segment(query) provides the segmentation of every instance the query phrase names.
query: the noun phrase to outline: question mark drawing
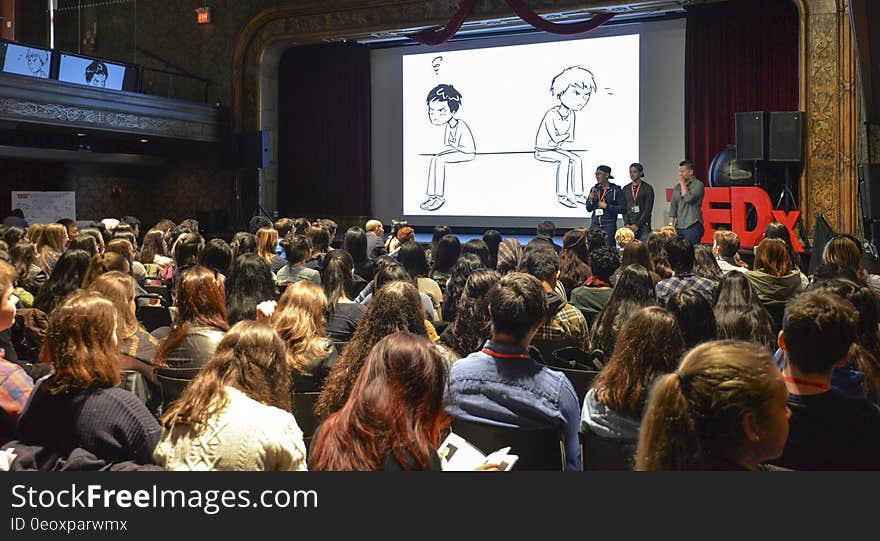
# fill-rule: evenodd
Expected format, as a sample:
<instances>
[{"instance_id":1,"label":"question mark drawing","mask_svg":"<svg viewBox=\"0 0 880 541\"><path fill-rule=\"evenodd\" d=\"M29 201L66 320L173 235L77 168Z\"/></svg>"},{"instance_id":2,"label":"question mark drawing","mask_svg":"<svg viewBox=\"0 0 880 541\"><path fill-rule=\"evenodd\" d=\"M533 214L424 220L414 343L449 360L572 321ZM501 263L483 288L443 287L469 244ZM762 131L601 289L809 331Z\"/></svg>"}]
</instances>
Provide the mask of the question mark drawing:
<instances>
[{"instance_id":1,"label":"question mark drawing","mask_svg":"<svg viewBox=\"0 0 880 541\"><path fill-rule=\"evenodd\" d=\"M443 57L441 56L437 56L439 57L435 57L432 61L432 66L435 72L435 75L439 76L439 71Z\"/></svg>"}]
</instances>

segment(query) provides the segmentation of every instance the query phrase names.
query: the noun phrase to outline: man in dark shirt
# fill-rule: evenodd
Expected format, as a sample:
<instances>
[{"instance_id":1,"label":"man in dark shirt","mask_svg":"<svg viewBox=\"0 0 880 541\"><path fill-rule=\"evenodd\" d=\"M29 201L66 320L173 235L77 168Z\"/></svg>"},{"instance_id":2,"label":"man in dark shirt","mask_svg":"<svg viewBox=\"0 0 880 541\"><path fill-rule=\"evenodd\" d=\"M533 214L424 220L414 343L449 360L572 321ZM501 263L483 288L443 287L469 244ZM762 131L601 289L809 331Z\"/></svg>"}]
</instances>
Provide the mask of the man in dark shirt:
<instances>
[{"instance_id":1,"label":"man in dark shirt","mask_svg":"<svg viewBox=\"0 0 880 541\"><path fill-rule=\"evenodd\" d=\"M637 239L646 242L652 230L651 217L654 201L654 191L652 186L643 180L644 172L642 164L633 162L630 167L630 177L632 182L623 188L623 192L625 203L624 224L634 232Z\"/></svg>"},{"instance_id":2,"label":"man in dark shirt","mask_svg":"<svg viewBox=\"0 0 880 541\"><path fill-rule=\"evenodd\" d=\"M617 216L626 212L623 192L620 186L609 182L614 178L611 174L611 167L604 165L599 165L595 173L597 183L590 191L585 204L586 211L593 213L590 228L603 230L607 234L608 246L615 247L615 233L617 229Z\"/></svg>"},{"instance_id":3,"label":"man in dark shirt","mask_svg":"<svg viewBox=\"0 0 880 541\"><path fill-rule=\"evenodd\" d=\"M547 240L552 244L554 249L557 254L561 254L562 247L554 241L555 229L555 224L551 221L547 220L537 224L537 234L535 238Z\"/></svg>"},{"instance_id":4,"label":"man in dark shirt","mask_svg":"<svg viewBox=\"0 0 880 541\"><path fill-rule=\"evenodd\" d=\"M620 265L620 256L616 249L604 246L590 251L590 259L591 275L582 286L574 289L570 297L571 304L580 310L586 319L588 324L591 325L599 312L603 309L610 299L612 292L611 277Z\"/></svg>"},{"instance_id":5,"label":"man in dark shirt","mask_svg":"<svg viewBox=\"0 0 880 541\"><path fill-rule=\"evenodd\" d=\"M846 362L849 350L858 333L858 313L849 302L835 295L820 291L809 291L789 302L778 344L787 357L783 375L789 394L789 406L791 410L790 433L782 456L773 463L794 470L868 470L880 469L880 409L865 399L848 398L831 388L832 372L837 365Z\"/></svg>"},{"instance_id":6,"label":"man in dark shirt","mask_svg":"<svg viewBox=\"0 0 880 541\"><path fill-rule=\"evenodd\" d=\"M695 252L694 245L687 239L680 237L673 237L666 241L665 246L669 263L674 273L673 277L662 280L655 286L657 301L662 306L666 305L667 300L682 291L693 290L704 296L710 303L714 303L714 296L716 285L714 281L698 275L693 272L695 261Z\"/></svg>"}]
</instances>

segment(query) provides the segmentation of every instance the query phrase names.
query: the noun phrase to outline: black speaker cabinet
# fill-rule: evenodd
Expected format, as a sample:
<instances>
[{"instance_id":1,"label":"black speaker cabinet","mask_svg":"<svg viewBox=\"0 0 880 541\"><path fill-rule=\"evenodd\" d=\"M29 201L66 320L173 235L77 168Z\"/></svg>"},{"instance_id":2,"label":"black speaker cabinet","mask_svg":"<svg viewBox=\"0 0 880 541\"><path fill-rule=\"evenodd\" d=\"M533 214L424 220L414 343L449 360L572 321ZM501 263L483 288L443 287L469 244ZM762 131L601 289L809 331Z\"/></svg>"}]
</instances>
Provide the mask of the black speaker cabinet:
<instances>
[{"instance_id":1,"label":"black speaker cabinet","mask_svg":"<svg viewBox=\"0 0 880 541\"><path fill-rule=\"evenodd\" d=\"M767 116L765 112L761 111L753 112L738 112L735 114L736 134L736 159L749 161L758 160L764 160L766 156L766 138Z\"/></svg>"},{"instance_id":2,"label":"black speaker cabinet","mask_svg":"<svg viewBox=\"0 0 880 541\"><path fill-rule=\"evenodd\" d=\"M242 168L268 168L270 164L270 140L268 131L259 131L242 134L241 143Z\"/></svg>"},{"instance_id":3,"label":"black speaker cabinet","mask_svg":"<svg viewBox=\"0 0 880 541\"><path fill-rule=\"evenodd\" d=\"M804 113L797 111L788 111L784 112L771 112L769 126L769 160L777 162L802 162L804 145L803 132L803 125Z\"/></svg>"}]
</instances>

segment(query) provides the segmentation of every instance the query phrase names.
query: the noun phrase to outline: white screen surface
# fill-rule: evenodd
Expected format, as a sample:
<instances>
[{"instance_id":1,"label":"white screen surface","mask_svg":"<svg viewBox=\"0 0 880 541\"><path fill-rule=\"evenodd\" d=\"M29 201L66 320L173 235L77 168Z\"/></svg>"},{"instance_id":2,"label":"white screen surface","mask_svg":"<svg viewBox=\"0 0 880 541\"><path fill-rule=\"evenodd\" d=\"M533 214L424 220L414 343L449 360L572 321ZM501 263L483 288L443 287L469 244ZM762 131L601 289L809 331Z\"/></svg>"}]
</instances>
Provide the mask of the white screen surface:
<instances>
[{"instance_id":1,"label":"white screen surface","mask_svg":"<svg viewBox=\"0 0 880 541\"><path fill-rule=\"evenodd\" d=\"M573 201L595 184L595 165L607 163L621 172L639 154L639 38L637 34L590 39L403 56L403 212L407 215L546 217L582 217L583 204L571 208L559 202L559 194ZM429 121L427 95L439 84L451 85L461 96L460 107L447 124L434 125ZM419 207L432 194L444 196L443 205L431 211ZM556 94L578 91L582 99L555 96L550 87L555 78ZM449 107L448 102L435 101L434 106ZM536 156L536 146L544 149L539 160ZM447 143L467 139L453 147Z\"/></svg>"},{"instance_id":2,"label":"white screen surface","mask_svg":"<svg viewBox=\"0 0 880 541\"><path fill-rule=\"evenodd\" d=\"M122 90L125 76L125 66L97 60L70 55L61 53L59 72L59 80L61 81L83 85L116 90Z\"/></svg>"},{"instance_id":3,"label":"white screen surface","mask_svg":"<svg viewBox=\"0 0 880 541\"><path fill-rule=\"evenodd\" d=\"M9 43L6 47L6 53L3 68L3 72L45 79L49 79L50 63L50 53L43 49L18 45Z\"/></svg>"},{"instance_id":4,"label":"white screen surface","mask_svg":"<svg viewBox=\"0 0 880 541\"><path fill-rule=\"evenodd\" d=\"M545 166L541 177L543 198L550 197L549 204L560 208L545 216L490 215L483 204L473 215L442 214L453 201L453 178L451 173L446 186L447 202L437 211L425 212L418 208L426 194L427 163L423 163L424 170L417 170L412 190L417 214L404 213L405 165L404 113L410 102L404 99L403 59L408 56L425 53L432 59L442 55L445 61L448 53L535 43L554 43L588 41L606 37L638 35L638 153L618 163L597 151L589 152L583 162L584 183L592 186L596 165L609 165L615 178L612 182L623 186L629 182L627 171L630 163L638 161L645 165L645 180L656 189L652 223L656 229L665 223L668 206L664 192L675 185L679 161L685 158L684 60L685 40L685 22L682 17L667 20L603 26L580 38L562 37L541 33L473 39L435 47L417 45L375 49L371 52L372 92L372 215L388 223L392 219L407 219L411 225L432 226L440 223L456 227L532 228L545 218L551 218L558 227L567 228L589 225L590 214L582 206L574 212L555 203L554 164L530 159L529 167ZM518 143L527 151L533 150L535 132L543 114L554 104L549 91L550 80L540 81L542 103L531 115L520 114L525 133ZM429 124L425 99L433 85L419 91L418 99L412 99L412 118L427 132L433 131L428 143L442 146L444 130ZM469 116L475 107L471 90L462 88L463 101L461 115L472 129L478 153L489 149ZM578 123L599 103L605 83L595 70L599 90L581 112ZM484 202L497 194L481 189L478 195ZM575 145L579 147L583 133L578 124ZM478 155L473 162L449 165L450 173L456 165L473 166L479 159ZM429 78L436 76L429 62ZM557 217L564 212L570 217Z\"/></svg>"}]
</instances>

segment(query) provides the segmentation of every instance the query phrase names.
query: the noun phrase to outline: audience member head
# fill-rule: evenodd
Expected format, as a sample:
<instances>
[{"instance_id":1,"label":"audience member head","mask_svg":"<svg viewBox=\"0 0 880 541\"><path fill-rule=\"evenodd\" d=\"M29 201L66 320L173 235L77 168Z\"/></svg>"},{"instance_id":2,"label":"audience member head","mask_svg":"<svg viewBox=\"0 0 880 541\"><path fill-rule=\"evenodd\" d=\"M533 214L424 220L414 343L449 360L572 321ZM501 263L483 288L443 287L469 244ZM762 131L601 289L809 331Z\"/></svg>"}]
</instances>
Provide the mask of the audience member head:
<instances>
[{"instance_id":1,"label":"audience member head","mask_svg":"<svg viewBox=\"0 0 880 541\"><path fill-rule=\"evenodd\" d=\"M428 264L424 248L418 242L412 241L401 245L398 255L398 261L414 279L422 277L427 277L428 273Z\"/></svg>"},{"instance_id":2,"label":"audience member head","mask_svg":"<svg viewBox=\"0 0 880 541\"><path fill-rule=\"evenodd\" d=\"M200 256L200 265L208 268L224 276L228 275L232 261L232 250L229 244L224 240L220 238L214 238L207 242Z\"/></svg>"},{"instance_id":3,"label":"audience member head","mask_svg":"<svg viewBox=\"0 0 880 541\"><path fill-rule=\"evenodd\" d=\"M782 331L779 336L779 346L785 351L787 361L803 374L829 376L833 368L844 361L852 345L857 340L859 320L858 314L852 304L836 295L823 291L808 291L791 300L786 307Z\"/></svg>"},{"instance_id":4,"label":"audience member head","mask_svg":"<svg viewBox=\"0 0 880 541\"><path fill-rule=\"evenodd\" d=\"M198 232L192 232L181 235L174 244L173 253L173 258L178 271L198 264L200 254L205 244L204 238Z\"/></svg>"},{"instance_id":5,"label":"audience member head","mask_svg":"<svg viewBox=\"0 0 880 541\"><path fill-rule=\"evenodd\" d=\"M593 277L610 284L610 278L620 266L620 257L616 249L607 246L603 246L590 251L590 265Z\"/></svg>"},{"instance_id":6,"label":"audience member head","mask_svg":"<svg viewBox=\"0 0 880 541\"><path fill-rule=\"evenodd\" d=\"M537 224L537 235L550 238L551 239L555 236L555 225L552 221L546 220Z\"/></svg>"},{"instance_id":7,"label":"audience member head","mask_svg":"<svg viewBox=\"0 0 880 541\"><path fill-rule=\"evenodd\" d=\"M702 295L694 290L687 289L670 296L666 302L665 308L671 312L678 320L682 330L686 348L691 348L701 343L714 340L716 336L716 323L711 302Z\"/></svg>"},{"instance_id":8,"label":"audience member head","mask_svg":"<svg viewBox=\"0 0 880 541\"><path fill-rule=\"evenodd\" d=\"M324 254L328 251L330 243L330 235L328 231L321 227L309 227L307 230L306 235L310 242L313 250L310 260L316 258Z\"/></svg>"},{"instance_id":9,"label":"audience member head","mask_svg":"<svg viewBox=\"0 0 880 541\"><path fill-rule=\"evenodd\" d=\"M721 279L714 311L718 339L733 339L747 341L760 345L772 351L776 350L776 336L771 316L763 306L744 273L736 272L729 272Z\"/></svg>"},{"instance_id":10,"label":"audience member head","mask_svg":"<svg viewBox=\"0 0 880 541\"><path fill-rule=\"evenodd\" d=\"M116 311L116 336L120 343L136 334L139 330L143 330L136 317L135 299L136 295L136 282L130 275L117 271L110 271L99 276L89 285L88 289L99 293L111 301Z\"/></svg>"},{"instance_id":11,"label":"audience member head","mask_svg":"<svg viewBox=\"0 0 880 541\"><path fill-rule=\"evenodd\" d=\"M401 228L397 231L396 238L400 246L401 245L407 242L415 240L415 233L413 227L406 226Z\"/></svg>"},{"instance_id":12,"label":"audience member head","mask_svg":"<svg viewBox=\"0 0 880 541\"><path fill-rule=\"evenodd\" d=\"M65 250L68 240L67 230L62 224L47 224L42 233L41 239L37 246L38 250L41 254L45 254L48 250L59 254Z\"/></svg>"},{"instance_id":13,"label":"audience member head","mask_svg":"<svg viewBox=\"0 0 880 541\"><path fill-rule=\"evenodd\" d=\"M64 226L66 230L69 240L76 238L78 234L78 228L75 221L69 218L63 218L55 222Z\"/></svg>"},{"instance_id":14,"label":"audience member head","mask_svg":"<svg viewBox=\"0 0 880 541\"><path fill-rule=\"evenodd\" d=\"M713 240L713 250L716 256L728 258L733 258L739 251L741 246L739 237L735 232L728 230L719 230L714 233Z\"/></svg>"},{"instance_id":15,"label":"audience member head","mask_svg":"<svg viewBox=\"0 0 880 541\"><path fill-rule=\"evenodd\" d=\"M249 253L257 254L258 242L256 237L254 234L245 232L238 232L234 235L230 245L232 252L232 262L239 256Z\"/></svg>"},{"instance_id":16,"label":"audience member head","mask_svg":"<svg viewBox=\"0 0 880 541\"><path fill-rule=\"evenodd\" d=\"M29 226L26 231L26 238L35 244L35 245L40 246L42 238L43 232L45 230L46 224L40 224L36 223Z\"/></svg>"},{"instance_id":17,"label":"audience member head","mask_svg":"<svg viewBox=\"0 0 880 541\"><path fill-rule=\"evenodd\" d=\"M329 303L327 307L327 312L331 314L335 312L336 306L340 299L348 298L352 293L354 270L354 263L352 257L344 250L332 250L325 258L322 280L323 291Z\"/></svg>"},{"instance_id":18,"label":"audience member head","mask_svg":"<svg viewBox=\"0 0 880 541\"><path fill-rule=\"evenodd\" d=\"M464 357L471 353L480 349L487 339L491 337L491 321L488 310L488 293L501 280L501 275L495 270L475 270L468 278L459 300L459 304L455 319L441 336L441 341L459 356Z\"/></svg>"},{"instance_id":19,"label":"audience member head","mask_svg":"<svg viewBox=\"0 0 880 541\"><path fill-rule=\"evenodd\" d=\"M350 396L341 408L323 423L309 458L310 470L381 470L386 460L393 459L404 469L430 470L437 460L436 450L439 446L442 432L449 422L443 408L443 399L447 378L447 369L435 347L425 338L403 332L397 332L381 339L369 353L352 387Z\"/></svg>"},{"instance_id":20,"label":"audience member head","mask_svg":"<svg viewBox=\"0 0 880 541\"><path fill-rule=\"evenodd\" d=\"M714 255L709 247L702 245L694 246L694 263L693 270L695 274L711 280L717 283L720 281L723 274Z\"/></svg>"},{"instance_id":21,"label":"audience member head","mask_svg":"<svg viewBox=\"0 0 880 541\"><path fill-rule=\"evenodd\" d=\"M304 263L308 258L312 251L311 243L305 235L293 235L281 241L282 248L285 253L287 264L292 266Z\"/></svg>"},{"instance_id":22,"label":"audience member head","mask_svg":"<svg viewBox=\"0 0 880 541\"><path fill-rule=\"evenodd\" d=\"M784 241L774 238L764 238L755 249L755 254L754 269L776 277L781 277L791 273L793 269L791 263Z\"/></svg>"},{"instance_id":23,"label":"audience member head","mask_svg":"<svg viewBox=\"0 0 880 541\"><path fill-rule=\"evenodd\" d=\"M145 264L155 264L155 255L166 256L167 252L163 231L159 229L151 229L145 234L142 246L140 261Z\"/></svg>"},{"instance_id":24,"label":"audience member head","mask_svg":"<svg viewBox=\"0 0 880 541\"><path fill-rule=\"evenodd\" d=\"M503 241L501 233L494 229L489 229L484 232L483 237L483 242L487 245L489 252L489 268L495 269L497 265L499 245Z\"/></svg>"},{"instance_id":25,"label":"audience member head","mask_svg":"<svg viewBox=\"0 0 880 541\"><path fill-rule=\"evenodd\" d=\"M121 216L120 220L121 224L125 224L129 226L136 239L139 238L140 229L141 223L139 219L131 215Z\"/></svg>"},{"instance_id":26,"label":"audience member head","mask_svg":"<svg viewBox=\"0 0 880 541\"><path fill-rule=\"evenodd\" d=\"M635 238L635 233L630 229L626 227L622 227L617 230L615 234L615 239L616 245L620 248L624 247L631 241Z\"/></svg>"},{"instance_id":27,"label":"audience member head","mask_svg":"<svg viewBox=\"0 0 880 541\"><path fill-rule=\"evenodd\" d=\"M92 257L83 278L82 288L88 288L95 279L106 272L117 271L127 274L131 273L131 269L127 258L117 253L109 251Z\"/></svg>"},{"instance_id":28,"label":"audience member head","mask_svg":"<svg viewBox=\"0 0 880 541\"><path fill-rule=\"evenodd\" d=\"M585 228L577 228L569 231L563 236L563 246L560 256L560 279L569 294L576 287L581 286L591 273L589 265L589 251L586 242Z\"/></svg>"},{"instance_id":29,"label":"audience member head","mask_svg":"<svg viewBox=\"0 0 880 541\"><path fill-rule=\"evenodd\" d=\"M500 273L505 274L516 271L521 264L523 251L522 246L516 238L508 238L503 240L499 246L497 269Z\"/></svg>"},{"instance_id":30,"label":"audience member head","mask_svg":"<svg viewBox=\"0 0 880 541\"><path fill-rule=\"evenodd\" d=\"M800 263L799 256L794 252L790 233L788 227L779 222L772 222L765 227L764 238L777 239L784 241L792 269L800 269Z\"/></svg>"},{"instance_id":31,"label":"audience member head","mask_svg":"<svg viewBox=\"0 0 880 541\"><path fill-rule=\"evenodd\" d=\"M10 265L4 262L0 261L0 332L4 331L13 326L16 313L16 306L18 299L12 290L17 278L17 274L14 268Z\"/></svg>"},{"instance_id":32,"label":"audience member head","mask_svg":"<svg viewBox=\"0 0 880 541\"><path fill-rule=\"evenodd\" d=\"M240 256L235 260L225 281L226 303L228 320L230 324L234 324L244 319L256 320L256 306L263 301L272 300L276 298L275 282L268 264L256 254L245 254Z\"/></svg>"},{"instance_id":33,"label":"audience member head","mask_svg":"<svg viewBox=\"0 0 880 541\"><path fill-rule=\"evenodd\" d=\"M612 354L593 384L597 401L617 413L635 420L640 420L651 386L656 379L664 374L674 371L685 348L680 326L674 316L664 309L656 306L651 306L636 311L623 325Z\"/></svg>"},{"instance_id":34,"label":"audience member head","mask_svg":"<svg viewBox=\"0 0 880 541\"><path fill-rule=\"evenodd\" d=\"M653 272L654 268L653 261L649 250L647 244L638 239L633 239L621 250L621 260L620 269L624 269L632 265L640 265L645 268L648 272Z\"/></svg>"},{"instance_id":35,"label":"audience member head","mask_svg":"<svg viewBox=\"0 0 880 541\"><path fill-rule=\"evenodd\" d=\"M426 336L422 304L416 287L410 281L395 281L375 291L374 296L350 340L325 381L324 388L315 409L317 416L324 418L342 408L348 398L352 388L372 347L386 336L401 331L407 332L421 336Z\"/></svg>"},{"instance_id":36,"label":"audience member head","mask_svg":"<svg viewBox=\"0 0 880 541\"><path fill-rule=\"evenodd\" d=\"M591 252L599 248L608 246L608 235L604 230L596 228L590 228L585 232L586 238L586 242L589 252Z\"/></svg>"},{"instance_id":37,"label":"audience member head","mask_svg":"<svg viewBox=\"0 0 880 541\"><path fill-rule=\"evenodd\" d=\"M361 263L368 261L367 244L367 240L366 231L358 226L352 226L345 233L343 241L343 249L351 255L352 260Z\"/></svg>"},{"instance_id":38,"label":"audience member head","mask_svg":"<svg viewBox=\"0 0 880 541\"><path fill-rule=\"evenodd\" d=\"M555 286L559 273L559 257L553 249L536 249L527 252L524 256L520 271L527 273L537 278L543 283L546 284L545 289L552 290Z\"/></svg>"},{"instance_id":39,"label":"audience member head","mask_svg":"<svg viewBox=\"0 0 880 541\"><path fill-rule=\"evenodd\" d=\"M129 273L131 273L133 264L135 259L136 251L133 245L127 240L123 238L114 238L107 244L105 253L115 253L126 259L129 269Z\"/></svg>"},{"instance_id":40,"label":"audience member head","mask_svg":"<svg viewBox=\"0 0 880 541\"><path fill-rule=\"evenodd\" d=\"M540 326L544 323L548 308L546 292L538 279L529 274L514 272L504 276L496 287L492 288L488 295L488 308L492 322L493 340L504 343L522 345L528 345Z\"/></svg>"},{"instance_id":41,"label":"audience member head","mask_svg":"<svg viewBox=\"0 0 880 541\"><path fill-rule=\"evenodd\" d=\"M328 300L320 287L307 281L299 281L289 285L279 301L270 319L270 323L278 333L285 345L287 362L293 371L306 374L309 370L309 365L326 356L326 335L324 313L328 306Z\"/></svg>"},{"instance_id":42,"label":"audience member head","mask_svg":"<svg viewBox=\"0 0 880 541\"><path fill-rule=\"evenodd\" d=\"M308 219L303 217L293 219L293 234L298 235L305 235L310 224Z\"/></svg>"},{"instance_id":43,"label":"audience member head","mask_svg":"<svg viewBox=\"0 0 880 541\"><path fill-rule=\"evenodd\" d=\"M475 269L485 268L483 264L477 256L473 254L464 254L459 259L450 272L450 277L447 283L441 310L444 321L453 321L457 312L459 298L469 276Z\"/></svg>"},{"instance_id":44,"label":"audience member head","mask_svg":"<svg viewBox=\"0 0 880 541\"><path fill-rule=\"evenodd\" d=\"M461 246L460 241L457 236L448 233L439 239L436 246L432 251L432 259L431 274L436 272L445 273L449 273L461 254Z\"/></svg>"},{"instance_id":45,"label":"audience member head","mask_svg":"<svg viewBox=\"0 0 880 541\"><path fill-rule=\"evenodd\" d=\"M98 293L90 291L79 291L64 299L49 316L49 327L40 352L40 361L53 365L56 375L46 382L49 394L55 394L113 387L120 383L120 374L118 362L116 331L117 322L116 311L110 300Z\"/></svg>"},{"instance_id":46,"label":"audience member head","mask_svg":"<svg viewBox=\"0 0 880 541\"><path fill-rule=\"evenodd\" d=\"M823 249L822 256L823 263L835 263L839 265L851 268L859 274L861 281L865 282L866 274L862 267L862 249L860 244L857 239L849 235L837 235L831 238Z\"/></svg>"},{"instance_id":47,"label":"audience member head","mask_svg":"<svg viewBox=\"0 0 880 541\"><path fill-rule=\"evenodd\" d=\"M17 275L19 281L26 280L31 271L31 267L36 265L37 253L33 243L25 239L13 245L10 251L11 261Z\"/></svg>"},{"instance_id":48,"label":"audience member head","mask_svg":"<svg viewBox=\"0 0 880 541\"><path fill-rule=\"evenodd\" d=\"M850 267L840 265L836 263L823 263L816 268L811 277L812 283L818 283L826 281L839 279L846 280L859 284L864 284L863 280L859 273Z\"/></svg>"},{"instance_id":49,"label":"audience member head","mask_svg":"<svg viewBox=\"0 0 880 541\"><path fill-rule=\"evenodd\" d=\"M260 229L265 228L272 228L274 224L270 219L262 215L258 215L251 218L248 224L248 232L255 235Z\"/></svg>"},{"instance_id":50,"label":"audience member head","mask_svg":"<svg viewBox=\"0 0 880 541\"><path fill-rule=\"evenodd\" d=\"M278 232L273 228L262 228L257 231L256 235L258 247L257 250L257 254L268 263L276 256L276 249L278 242Z\"/></svg>"},{"instance_id":51,"label":"audience member head","mask_svg":"<svg viewBox=\"0 0 880 541\"><path fill-rule=\"evenodd\" d=\"M432 254L434 253L440 240L443 236L452 234L451 227L444 225L438 225L433 228L432 235L431 248Z\"/></svg>"},{"instance_id":52,"label":"audience member head","mask_svg":"<svg viewBox=\"0 0 880 541\"><path fill-rule=\"evenodd\" d=\"M654 284L650 274L643 266L635 264L626 268L620 275L607 304L596 317L590 338L590 348L594 350L602 350L605 361L610 357L622 328L628 319L639 310L657 304Z\"/></svg>"},{"instance_id":53,"label":"audience member head","mask_svg":"<svg viewBox=\"0 0 880 541\"><path fill-rule=\"evenodd\" d=\"M233 326L224 336L211 359L165 413L162 420L166 430L170 430L175 424L201 425L226 406L229 400L224 388L228 386L237 389L255 401L287 411L291 410L290 379L290 370L285 360L285 350L283 341L271 327L262 322L242 321Z\"/></svg>"},{"instance_id":54,"label":"audience member head","mask_svg":"<svg viewBox=\"0 0 880 541\"><path fill-rule=\"evenodd\" d=\"M98 243L93 235L81 232L77 237L69 241L67 249L76 249L86 251L92 257L101 253Z\"/></svg>"},{"instance_id":55,"label":"audience member head","mask_svg":"<svg viewBox=\"0 0 880 541\"><path fill-rule=\"evenodd\" d=\"M689 273L693 271L695 260L695 252L694 245L686 239L676 236L666 240L665 245L665 249L668 261L672 269L676 274Z\"/></svg>"},{"instance_id":56,"label":"audience member head","mask_svg":"<svg viewBox=\"0 0 880 541\"><path fill-rule=\"evenodd\" d=\"M329 245L333 244L338 227L338 224L334 220L327 218L323 218L318 220L318 225L328 231L329 237L328 248L329 250Z\"/></svg>"},{"instance_id":57,"label":"audience member head","mask_svg":"<svg viewBox=\"0 0 880 541\"><path fill-rule=\"evenodd\" d=\"M487 244L481 239L471 239L463 244L461 250L461 255L470 254L476 255L480 260L484 268L491 268L490 253Z\"/></svg>"},{"instance_id":58,"label":"audience member head","mask_svg":"<svg viewBox=\"0 0 880 541\"><path fill-rule=\"evenodd\" d=\"M3 234L3 240L5 240L10 249L13 249L20 240L25 239L26 231L24 228L13 226L9 226Z\"/></svg>"},{"instance_id":59,"label":"audience member head","mask_svg":"<svg viewBox=\"0 0 880 541\"><path fill-rule=\"evenodd\" d=\"M284 217L275 221L274 227L277 232L280 239L286 238L289 233L293 230L293 220L290 218Z\"/></svg>"},{"instance_id":60,"label":"audience member head","mask_svg":"<svg viewBox=\"0 0 880 541\"><path fill-rule=\"evenodd\" d=\"M48 279L44 282L35 296L33 306L49 315L62 299L80 288L85 274L90 262L90 256L82 250L67 250L61 255Z\"/></svg>"},{"instance_id":61,"label":"audience member head","mask_svg":"<svg viewBox=\"0 0 880 541\"><path fill-rule=\"evenodd\" d=\"M384 229L383 225L380 220L370 219L365 224L365 228L366 232L371 233L377 236L382 237L384 234Z\"/></svg>"},{"instance_id":62,"label":"audience member head","mask_svg":"<svg viewBox=\"0 0 880 541\"><path fill-rule=\"evenodd\" d=\"M733 341L721 341L704 344L690 351L684 358L676 371L659 378L651 391L642 421L636 460L636 470L709 470L740 469L755 470L760 463L777 458L782 454L788 434L790 412L787 406L788 394L781 375L766 350L749 343Z\"/></svg>"}]
</instances>

